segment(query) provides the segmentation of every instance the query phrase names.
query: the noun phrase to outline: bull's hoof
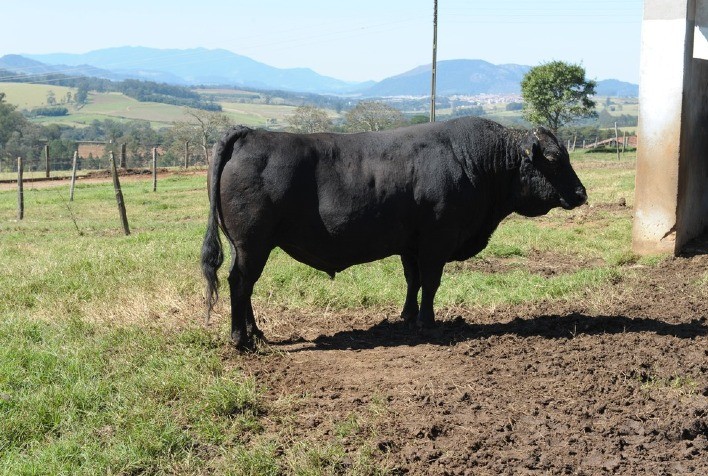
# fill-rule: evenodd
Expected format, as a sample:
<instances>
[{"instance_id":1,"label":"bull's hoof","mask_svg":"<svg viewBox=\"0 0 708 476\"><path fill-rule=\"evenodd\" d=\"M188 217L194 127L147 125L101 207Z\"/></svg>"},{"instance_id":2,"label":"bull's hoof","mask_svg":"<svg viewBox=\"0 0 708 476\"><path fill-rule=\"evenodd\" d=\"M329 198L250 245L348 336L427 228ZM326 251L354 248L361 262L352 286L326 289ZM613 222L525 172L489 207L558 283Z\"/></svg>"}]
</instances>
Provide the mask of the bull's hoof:
<instances>
[{"instance_id":1,"label":"bull's hoof","mask_svg":"<svg viewBox=\"0 0 708 476\"><path fill-rule=\"evenodd\" d=\"M423 331L432 329L436 328L436 324L434 320L430 319L431 320L424 320L418 319L416 322L416 326L418 331Z\"/></svg>"},{"instance_id":2,"label":"bull's hoof","mask_svg":"<svg viewBox=\"0 0 708 476\"><path fill-rule=\"evenodd\" d=\"M401 317L404 323L411 329L415 329L417 325L417 315L407 315L403 313L402 312Z\"/></svg>"},{"instance_id":3,"label":"bull's hoof","mask_svg":"<svg viewBox=\"0 0 708 476\"><path fill-rule=\"evenodd\" d=\"M251 331L252 338L257 341L266 341L265 336L265 334L258 328L254 326Z\"/></svg>"},{"instance_id":4,"label":"bull's hoof","mask_svg":"<svg viewBox=\"0 0 708 476\"><path fill-rule=\"evenodd\" d=\"M234 346L238 351L246 352L255 350L255 341L252 335L245 335L237 331L231 332L231 339Z\"/></svg>"}]
</instances>

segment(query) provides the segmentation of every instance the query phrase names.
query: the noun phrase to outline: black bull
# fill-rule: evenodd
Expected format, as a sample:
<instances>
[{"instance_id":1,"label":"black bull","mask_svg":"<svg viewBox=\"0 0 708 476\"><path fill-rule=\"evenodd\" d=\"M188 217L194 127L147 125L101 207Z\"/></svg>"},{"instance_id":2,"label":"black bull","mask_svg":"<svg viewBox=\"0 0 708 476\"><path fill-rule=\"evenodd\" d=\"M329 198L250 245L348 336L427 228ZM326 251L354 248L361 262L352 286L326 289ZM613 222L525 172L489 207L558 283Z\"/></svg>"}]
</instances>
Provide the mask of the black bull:
<instances>
[{"instance_id":1,"label":"black bull","mask_svg":"<svg viewBox=\"0 0 708 476\"><path fill-rule=\"evenodd\" d=\"M237 348L252 346L254 337L263 337L255 322L251 302L251 294L272 249L278 246L293 258L332 276L350 266L400 254L408 289L401 317L422 328L434 325L433 303L445 262L468 259L481 251L502 219L513 212L528 216L539 216L558 206L571 210L587 200L586 191L571 166L568 153L551 132L542 128L526 131L509 130L489 120L466 118L451 121L418 125L384 132L349 134L322 133L305 135L233 127L216 146L209 170L210 214L202 251L202 269L207 282L207 301L210 312L218 296L217 271L223 261L219 224L231 246L232 263L228 280L231 296L232 338ZM418 293L423 288L419 306Z\"/></svg>"}]
</instances>

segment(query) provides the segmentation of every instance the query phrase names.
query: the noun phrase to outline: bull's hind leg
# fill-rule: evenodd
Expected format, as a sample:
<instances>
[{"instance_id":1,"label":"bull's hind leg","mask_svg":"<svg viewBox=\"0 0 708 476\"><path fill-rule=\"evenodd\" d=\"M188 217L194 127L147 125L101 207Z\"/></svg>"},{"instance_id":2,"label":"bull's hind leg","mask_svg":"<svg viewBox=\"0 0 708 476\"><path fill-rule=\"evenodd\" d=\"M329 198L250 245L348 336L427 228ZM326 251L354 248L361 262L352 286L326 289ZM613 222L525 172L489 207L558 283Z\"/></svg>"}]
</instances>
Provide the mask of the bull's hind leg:
<instances>
[{"instance_id":1,"label":"bull's hind leg","mask_svg":"<svg viewBox=\"0 0 708 476\"><path fill-rule=\"evenodd\" d=\"M258 328L255 320L255 316L253 311L252 304L249 299L249 306L247 316L247 329L248 333L256 339L261 340L265 340L263 332Z\"/></svg>"},{"instance_id":2,"label":"bull's hind leg","mask_svg":"<svg viewBox=\"0 0 708 476\"><path fill-rule=\"evenodd\" d=\"M417 257L405 254L401 256L407 287L406 297L401 316L407 323L415 323L419 313L418 296L421 287L420 274Z\"/></svg>"},{"instance_id":3,"label":"bull's hind leg","mask_svg":"<svg viewBox=\"0 0 708 476\"><path fill-rule=\"evenodd\" d=\"M256 325L251 302L253 287L260 276L267 260L270 250L261 245L253 246L238 246L232 248L232 264L228 280L231 296L231 337L235 346L240 349L248 349L253 347L255 338L260 338L264 335Z\"/></svg>"}]
</instances>

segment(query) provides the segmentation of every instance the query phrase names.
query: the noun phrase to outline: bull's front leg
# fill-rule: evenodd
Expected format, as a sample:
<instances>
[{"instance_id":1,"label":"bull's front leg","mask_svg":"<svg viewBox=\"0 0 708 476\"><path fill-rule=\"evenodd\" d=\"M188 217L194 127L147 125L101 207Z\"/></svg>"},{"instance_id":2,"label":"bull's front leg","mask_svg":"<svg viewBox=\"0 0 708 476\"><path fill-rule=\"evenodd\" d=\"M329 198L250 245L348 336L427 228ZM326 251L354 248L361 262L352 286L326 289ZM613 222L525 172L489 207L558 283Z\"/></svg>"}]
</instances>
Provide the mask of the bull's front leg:
<instances>
[{"instance_id":1,"label":"bull's front leg","mask_svg":"<svg viewBox=\"0 0 708 476\"><path fill-rule=\"evenodd\" d=\"M256 323L252 305L250 298L248 301L249 307L248 305L247 322L247 329L249 334L253 336L253 338L261 340L265 340L264 333L258 328Z\"/></svg>"},{"instance_id":2,"label":"bull's front leg","mask_svg":"<svg viewBox=\"0 0 708 476\"><path fill-rule=\"evenodd\" d=\"M410 324L415 323L419 313L418 296L421 286L420 277L420 273L418 265L417 257L410 255L401 255L401 260L403 265L404 273L407 285L407 290L406 297L401 316L404 320Z\"/></svg>"},{"instance_id":3,"label":"bull's front leg","mask_svg":"<svg viewBox=\"0 0 708 476\"><path fill-rule=\"evenodd\" d=\"M422 289L420 309L416 323L419 329L433 328L434 324L434 301L436 293L440 285L444 262L424 261L420 263L420 280Z\"/></svg>"}]
</instances>

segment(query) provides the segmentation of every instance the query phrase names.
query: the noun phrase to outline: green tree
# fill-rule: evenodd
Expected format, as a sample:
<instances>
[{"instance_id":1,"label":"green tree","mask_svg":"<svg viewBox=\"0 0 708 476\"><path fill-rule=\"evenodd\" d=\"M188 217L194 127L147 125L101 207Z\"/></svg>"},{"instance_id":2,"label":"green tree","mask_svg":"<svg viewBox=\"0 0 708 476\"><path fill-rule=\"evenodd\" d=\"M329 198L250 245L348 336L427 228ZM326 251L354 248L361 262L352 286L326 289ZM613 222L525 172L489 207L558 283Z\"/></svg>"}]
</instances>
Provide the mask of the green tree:
<instances>
[{"instance_id":1,"label":"green tree","mask_svg":"<svg viewBox=\"0 0 708 476\"><path fill-rule=\"evenodd\" d=\"M523 116L531 123L545 125L555 132L564 125L580 118L595 116L595 103L590 97L595 94L596 81L585 79L585 71L582 66L558 61L554 61L531 68L524 77L521 83L522 96L524 100Z\"/></svg>"},{"instance_id":2,"label":"green tree","mask_svg":"<svg viewBox=\"0 0 708 476\"><path fill-rule=\"evenodd\" d=\"M409 123L413 125L415 124L419 124L426 123L430 121L429 115L417 114L410 118Z\"/></svg>"},{"instance_id":3,"label":"green tree","mask_svg":"<svg viewBox=\"0 0 708 476\"><path fill-rule=\"evenodd\" d=\"M199 109L187 108L185 111L186 121L174 121L171 134L174 155L179 156L178 148L184 149L184 143L186 142L199 148L200 154L204 160L204 163L208 163L211 147L225 132L232 124L229 118L225 114L218 112L207 111Z\"/></svg>"},{"instance_id":4,"label":"green tree","mask_svg":"<svg viewBox=\"0 0 708 476\"><path fill-rule=\"evenodd\" d=\"M378 131L398 127L406 123L405 119L401 112L397 109L380 102L374 101L363 101L358 103L356 107L346 113L346 117L347 129L353 132L372 131Z\"/></svg>"},{"instance_id":5,"label":"green tree","mask_svg":"<svg viewBox=\"0 0 708 476\"><path fill-rule=\"evenodd\" d=\"M74 98L77 104L86 104L88 97L89 88L87 82L83 82L79 84L76 94L75 94Z\"/></svg>"},{"instance_id":6,"label":"green tree","mask_svg":"<svg viewBox=\"0 0 708 476\"><path fill-rule=\"evenodd\" d=\"M294 132L310 133L321 132L326 132L332 130L332 123L325 110L311 106L300 106L295 111L293 115L286 118L286 121Z\"/></svg>"},{"instance_id":7,"label":"green tree","mask_svg":"<svg viewBox=\"0 0 708 476\"><path fill-rule=\"evenodd\" d=\"M24 116L15 110L16 106L5 102L5 93L0 92L0 153L8 153L5 149L7 144L13 136L17 140L18 135L28 124L28 122Z\"/></svg>"},{"instance_id":8,"label":"green tree","mask_svg":"<svg viewBox=\"0 0 708 476\"><path fill-rule=\"evenodd\" d=\"M126 151L128 156L135 162L142 165L148 164L152 153L152 147L155 147L159 141L158 135L149 122L142 120L134 120L126 124L126 129L121 141L126 143Z\"/></svg>"}]
</instances>

